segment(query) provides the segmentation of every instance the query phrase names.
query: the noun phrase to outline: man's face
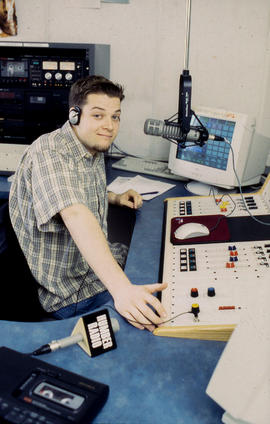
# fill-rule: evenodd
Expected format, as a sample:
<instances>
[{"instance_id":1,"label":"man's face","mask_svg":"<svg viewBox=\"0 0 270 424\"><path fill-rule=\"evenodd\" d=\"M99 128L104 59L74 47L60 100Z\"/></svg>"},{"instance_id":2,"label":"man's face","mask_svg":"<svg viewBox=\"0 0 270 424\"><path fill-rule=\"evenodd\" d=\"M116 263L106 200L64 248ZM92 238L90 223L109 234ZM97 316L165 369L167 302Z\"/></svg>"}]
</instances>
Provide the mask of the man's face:
<instances>
[{"instance_id":1,"label":"man's face","mask_svg":"<svg viewBox=\"0 0 270 424\"><path fill-rule=\"evenodd\" d=\"M119 129L121 108L120 107L120 99L116 97L109 97L105 94L89 94L87 97L87 102L81 109L80 123L72 128L81 142L88 150L93 155L98 152L103 152L107 151L117 135Z\"/></svg>"}]
</instances>

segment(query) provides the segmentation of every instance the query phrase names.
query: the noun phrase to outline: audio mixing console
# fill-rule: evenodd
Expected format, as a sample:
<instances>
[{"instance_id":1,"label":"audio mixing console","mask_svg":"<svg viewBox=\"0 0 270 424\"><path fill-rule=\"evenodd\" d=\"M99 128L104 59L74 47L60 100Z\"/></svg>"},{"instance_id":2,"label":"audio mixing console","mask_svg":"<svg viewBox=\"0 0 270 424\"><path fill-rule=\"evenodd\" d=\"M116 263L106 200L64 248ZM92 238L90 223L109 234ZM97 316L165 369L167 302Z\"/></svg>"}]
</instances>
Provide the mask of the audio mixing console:
<instances>
[{"instance_id":1,"label":"audio mixing console","mask_svg":"<svg viewBox=\"0 0 270 424\"><path fill-rule=\"evenodd\" d=\"M161 293L161 301L167 312L170 320L160 326L154 331L155 335L163 336L218 340L228 340L233 330L239 321L242 311L248 308L252 308L254 297L264 296L264 287L268 282L270 274L270 175L260 190L254 193L238 194L216 196L169 198L165 202L163 241L161 267L161 281L168 282L168 288ZM209 222L210 235L197 238L178 240L173 236L176 227L191 221L200 222L205 225ZM213 220L218 224L213 227ZM258 220L253 219L250 214Z\"/></svg>"}]
</instances>

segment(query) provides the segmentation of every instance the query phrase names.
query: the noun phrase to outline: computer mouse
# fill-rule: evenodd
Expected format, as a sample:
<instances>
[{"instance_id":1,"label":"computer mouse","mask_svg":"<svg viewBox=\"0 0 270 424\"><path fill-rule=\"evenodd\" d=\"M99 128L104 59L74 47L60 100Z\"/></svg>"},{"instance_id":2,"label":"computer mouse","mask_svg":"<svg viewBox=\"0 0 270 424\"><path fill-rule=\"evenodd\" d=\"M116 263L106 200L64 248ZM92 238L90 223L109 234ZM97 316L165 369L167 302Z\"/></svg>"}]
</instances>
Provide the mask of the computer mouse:
<instances>
[{"instance_id":1,"label":"computer mouse","mask_svg":"<svg viewBox=\"0 0 270 424\"><path fill-rule=\"evenodd\" d=\"M206 236L210 233L208 228L204 225L199 223L191 222L189 223L183 224L177 228L174 234L176 238L181 240L198 237Z\"/></svg>"}]
</instances>

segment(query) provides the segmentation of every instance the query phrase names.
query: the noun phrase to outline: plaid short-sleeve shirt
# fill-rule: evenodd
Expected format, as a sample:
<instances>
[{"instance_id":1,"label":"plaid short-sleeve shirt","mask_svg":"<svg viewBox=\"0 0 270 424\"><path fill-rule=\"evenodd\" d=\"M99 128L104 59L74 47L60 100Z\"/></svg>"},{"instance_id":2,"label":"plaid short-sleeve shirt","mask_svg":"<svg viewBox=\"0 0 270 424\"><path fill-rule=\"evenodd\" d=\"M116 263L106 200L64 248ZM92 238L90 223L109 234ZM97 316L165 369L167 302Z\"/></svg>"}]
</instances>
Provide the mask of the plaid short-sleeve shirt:
<instances>
[{"instance_id":1,"label":"plaid short-sleeve shirt","mask_svg":"<svg viewBox=\"0 0 270 424\"><path fill-rule=\"evenodd\" d=\"M11 188L9 202L10 216L12 224L33 275L39 284L39 298L44 309L49 312L54 311L83 299L90 297L104 290L104 286L98 279L80 253L63 222L59 214L62 209L76 203L84 204L90 209L97 219L107 238L107 199L105 167L103 153L92 156L77 138L70 125L67 121L63 127L51 133L42 136L29 146L22 158L15 175Z\"/></svg>"}]
</instances>

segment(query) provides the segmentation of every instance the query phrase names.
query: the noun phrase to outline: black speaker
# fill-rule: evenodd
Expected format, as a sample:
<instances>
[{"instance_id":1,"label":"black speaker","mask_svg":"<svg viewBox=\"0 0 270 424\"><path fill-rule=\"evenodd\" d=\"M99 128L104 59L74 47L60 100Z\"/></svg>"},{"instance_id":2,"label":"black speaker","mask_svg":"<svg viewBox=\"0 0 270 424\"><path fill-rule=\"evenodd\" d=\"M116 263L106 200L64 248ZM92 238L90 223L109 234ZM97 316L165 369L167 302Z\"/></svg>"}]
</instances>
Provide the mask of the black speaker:
<instances>
[{"instance_id":1,"label":"black speaker","mask_svg":"<svg viewBox=\"0 0 270 424\"><path fill-rule=\"evenodd\" d=\"M78 125L80 121L81 110L79 106L74 106L76 107L71 108L69 114L69 122L73 125Z\"/></svg>"}]
</instances>

